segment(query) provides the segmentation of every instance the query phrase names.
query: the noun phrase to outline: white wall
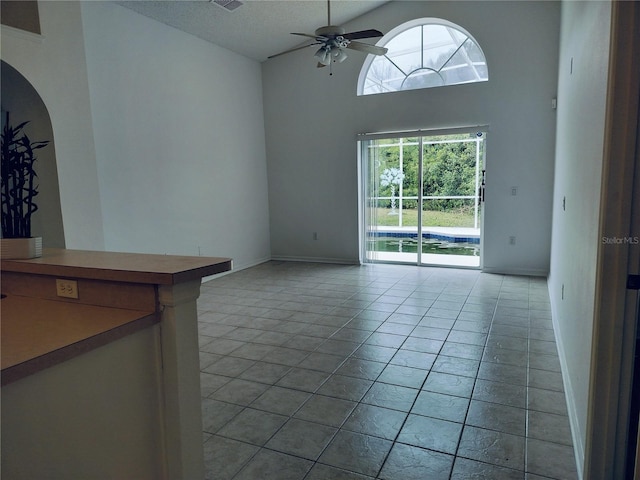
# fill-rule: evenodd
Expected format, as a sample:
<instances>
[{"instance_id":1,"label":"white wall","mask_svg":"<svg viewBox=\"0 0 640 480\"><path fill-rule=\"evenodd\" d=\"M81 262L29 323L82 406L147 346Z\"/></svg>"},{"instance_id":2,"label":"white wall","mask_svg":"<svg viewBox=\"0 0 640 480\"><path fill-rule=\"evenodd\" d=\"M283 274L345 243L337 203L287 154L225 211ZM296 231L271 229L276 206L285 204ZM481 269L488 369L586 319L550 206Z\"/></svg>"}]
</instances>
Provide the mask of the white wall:
<instances>
[{"instance_id":1,"label":"white wall","mask_svg":"<svg viewBox=\"0 0 640 480\"><path fill-rule=\"evenodd\" d=\"M84 2L82 9L98 170L107 250L232 257L238 269L270 258L268 202L260 68L258 63L147 18L113 3Z\"/></svg>"},{"instance_id":2,"label":"white wall","mask_svg":"<svg viewBox=\"0 0 640 480\"><path fill-rule=\"evenodd\" d=\"M610 2L594 1L569 1L562 4L562 30L560 46L557 136L551 269L548 281L556 333L559 347L579 469L583 466L586 437L596 274L596 261L599 242L599 217L609 51L611 8Z\"/></svg>"},{"instance_id":3,"label":"white wall","mask_svg":"<svg viewBox=\"0 0 640 480\"><path fill-rule=\"evenodd\" d=\"M25 77L40 95L51 117L60 189L60 198L66 248L100 250L104 248L104 241L91 118L85 56L79 5L75 2L39 2L42 37L3 26L1 37L2 45L1 58Z\"/></svg>"},{"instance_id":4,"label":"white wall","mask_svg":"<svg viewBox=\"0 0 640 480\"><path fill-rule=\"evenodd\" d=\"M400 1L387 4L351 23L347 29L377 28L385 32L411 19L426 17L443 18L462 26L481 44L489 64L489 82L361 97L355 95L359 72L365 57L360 52L351 52L346 62L334 66L333 77L326 69L316 69L312 47L262 63L270 200L272 255L279 258L308 258L354 262L358 259L356 134L366 132L489 124L484 259L484 270L497 272L547 274L549 268L555 129L555 114L550 102L556 95L560 8L558 2L452 2ZM510 235L518 238L515 246L507 245ZM512 186L518 186L518 197L510 196ZM313 240L313 232L318 232L318 240Z\"/></svg>"}]
</instances>

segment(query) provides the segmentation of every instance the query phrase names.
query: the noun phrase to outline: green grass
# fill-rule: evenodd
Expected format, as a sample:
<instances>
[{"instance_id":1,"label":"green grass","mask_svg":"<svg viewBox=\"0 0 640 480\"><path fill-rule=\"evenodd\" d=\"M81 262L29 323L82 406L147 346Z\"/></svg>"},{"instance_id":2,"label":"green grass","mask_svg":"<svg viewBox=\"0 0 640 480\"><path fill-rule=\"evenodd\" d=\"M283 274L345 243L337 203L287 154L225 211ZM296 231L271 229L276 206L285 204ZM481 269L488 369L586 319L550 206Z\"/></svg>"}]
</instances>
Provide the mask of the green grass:
<instances>
[{"instance_id":1,"label":"green grass","mask_svg":"<svg viewBox=\"0 0 640 480\"><path fill-rule=\"evenodd\" d=\"M474 227L474 218L473 211L463 210L440 211L430 210L425 210L423 213L423 226L454 227ZM389 215L390 209L386 208L377 208L377 224L380 226L399 226L399 215ZM418 226L418 213L417 209L404 209L402 212L402 226Z\"/></svg>"}]
</instances>

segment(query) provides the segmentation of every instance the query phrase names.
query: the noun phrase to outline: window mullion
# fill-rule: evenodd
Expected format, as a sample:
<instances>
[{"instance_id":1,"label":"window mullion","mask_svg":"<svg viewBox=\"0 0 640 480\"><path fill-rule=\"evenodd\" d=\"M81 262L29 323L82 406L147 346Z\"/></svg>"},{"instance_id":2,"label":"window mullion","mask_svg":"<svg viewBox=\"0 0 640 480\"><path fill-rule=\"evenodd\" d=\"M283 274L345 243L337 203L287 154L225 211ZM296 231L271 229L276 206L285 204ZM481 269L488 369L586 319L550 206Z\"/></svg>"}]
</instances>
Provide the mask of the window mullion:
<instances>
[{"instance_id":1,"label":"window mullion","mask_svg":"<svg viewBox=\"0 0 640 480\"><path fill-rule=\"evenodd\" d=\"M463 28L446 20L431 18L424 18L410 21L395 28L383 38L379 45L389 47L389 51L384 57L395 68L390 68L386 62L379 62L374 55L369 55L365 61L358 80L358 95L376 94L397 91L487 81L488 75L486 60L480 46ZM440 76L440 81L430 75L412 77L411 71L415 72L426 68L430 53L439 58L438 52L446 59L430 70ZM448 67L457 54L462 55L460 64ZM474 62L466 46L471 45L478 58ZM450 70L446 76L446 80L442 78L443 72ZM367 87L371 81L379 87ZM412 32L403 38L398 38L407 32ZM383 63L382 71L378 71L378 66ZM408 77L416 81L409 82ZM393 75L394 70L400 74ZM447 53L451 49L455 50L451 53ZM415 29L420 28L419 32Z\"/></svg>"}]
</instances>

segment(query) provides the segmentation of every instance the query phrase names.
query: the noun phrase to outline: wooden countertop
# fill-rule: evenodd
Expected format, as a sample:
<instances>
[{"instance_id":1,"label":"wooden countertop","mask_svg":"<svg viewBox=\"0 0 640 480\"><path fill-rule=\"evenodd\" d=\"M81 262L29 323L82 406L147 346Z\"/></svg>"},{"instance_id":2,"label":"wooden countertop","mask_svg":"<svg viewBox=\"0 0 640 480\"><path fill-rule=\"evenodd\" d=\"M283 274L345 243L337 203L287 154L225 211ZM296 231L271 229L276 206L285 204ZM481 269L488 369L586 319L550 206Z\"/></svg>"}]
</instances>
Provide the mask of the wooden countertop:
<instances>
[{"instance_id":1,"label":"wooden countertop","mask_svg":"<svg viewBox=\"0 0 640 480\"><path fill-rule=\"evenodd\" d=\"M14 381L128 335L160 321L154 293L157 284L169 286L232 270L232 260L227 258L140 254L57 249L44 249L42 257L25 260L0 260L0 269L3 274L3 292L9 295L0 301L2 314L0 364L2 385ZM55 296L55 284L52 280L56 278L75 278L82 282L80 300L61 299ZM125 296L120 289L131 289L135 298L142 295L138 287L151 290L151 302L117 303L112 296ZM102 287L100 280L111 285Z\"/></svg>"},{"instance_id":2,"label":"wooden countertop","mask_svg":"<svg viewBox=\"0 0 640 480\"><path fill-rule=\"evenodd\" d=\"M26 260L1 260L0 269L6 271L66 277L70 277L164 285L171 285L197 279L231 270L233 262L228 258L143 254L55 249L44 249L42 257Z\"/></svg>"},{"instance_id":3,"label":"wooden countertop","mask_svg":"<svg viewBox=\"0 0 640 480\"><path fill-rule=\"evenodd\" d=\"M0 301L2 312L2 327L0 360L2 385L9 383L89 351L159 322L159 318L154 311L149 312L69 303L14 295L9 295Z\"/></svg>"}]
</instances>

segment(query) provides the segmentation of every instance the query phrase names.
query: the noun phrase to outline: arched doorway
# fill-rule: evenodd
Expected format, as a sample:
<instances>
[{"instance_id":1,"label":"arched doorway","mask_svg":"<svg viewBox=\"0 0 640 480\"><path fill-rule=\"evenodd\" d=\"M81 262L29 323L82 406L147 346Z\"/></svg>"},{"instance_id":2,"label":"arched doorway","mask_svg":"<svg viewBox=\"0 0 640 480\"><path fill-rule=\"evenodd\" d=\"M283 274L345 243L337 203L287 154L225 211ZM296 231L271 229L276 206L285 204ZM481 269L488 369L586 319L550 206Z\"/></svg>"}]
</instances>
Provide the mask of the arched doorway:
<instances>
[{"instance_id":1,"label":"arched doorway","mask_svg":"<svg viewBox=\"0 0 640 480\"><path fill-rule=\"evenodd\" d=\"M4 126L6 112L10 112L10 120L13 125L26 121L30 122L25 128L25 133L31 138L38 140L49 140L50 144L46 148L39 150L36 168L39 182L39 193L37 199L38 209L32 217L32 235L43 237L43 246L49 248L65 248L65 242L59 190L58 175L55 152L55 146L52 125L48 110L39 94L20 72L4 61L0 61L2 122Z\"/></svg>"}]
</instances>

